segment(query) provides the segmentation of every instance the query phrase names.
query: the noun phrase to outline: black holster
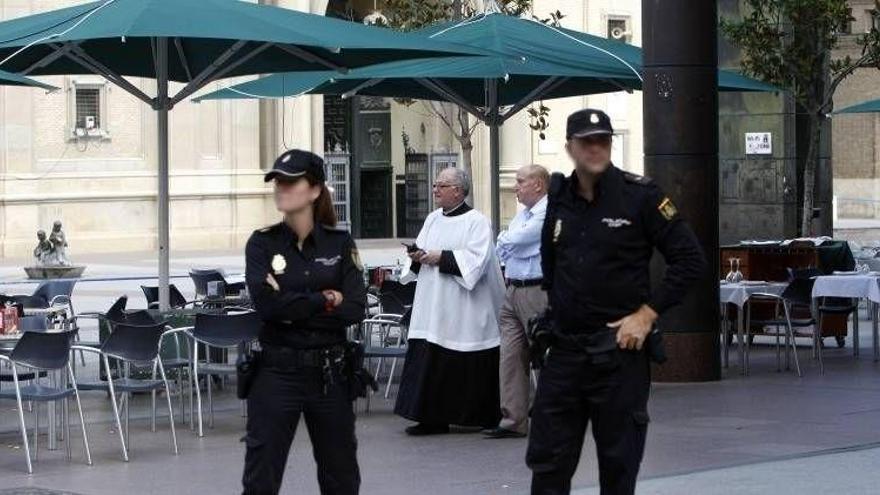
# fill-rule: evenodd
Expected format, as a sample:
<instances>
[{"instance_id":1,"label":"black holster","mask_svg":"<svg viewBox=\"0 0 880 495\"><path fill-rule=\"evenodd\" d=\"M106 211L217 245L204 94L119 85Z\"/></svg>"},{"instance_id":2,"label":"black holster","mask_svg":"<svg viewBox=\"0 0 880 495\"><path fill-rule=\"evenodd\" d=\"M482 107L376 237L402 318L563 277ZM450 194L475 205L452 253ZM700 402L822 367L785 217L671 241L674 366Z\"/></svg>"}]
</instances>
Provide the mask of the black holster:
<instances>
[{"instance_id":1,"label":"black holster","mask_svg":"<svg viewBox=\"0 0 880 495\"><path fill-rule=\"evenodd\" d=\"M645 348L650 360L658 364L664 364L668 359L665 350L662 331L661 333L656 327L648 336L645 343Z\"/></svg>"},{"instance_id":2,"label":"black holster","mask_svg":"<svg viewBox=\"0 0 880 495\"><path fill-rule=\"evenodd\" d=\"M532 369L542 369L546 361L547 353L555 340L554 325L551 310L548 309L543 312L538 314L529 320L526 334L529 345L529 358Z\"/></svg>"},{"instance_id":3,"label":"black holster","mask_svg":"<svg viewBox=\"0 0 880 495\"><path fill-rule=\"evenodd\" d=\"M352 341L345 344L345 374L348 380L349 394L349 398L353 401L359 398L366 398L371 388L374 392L378 390L378 384L370 372L365 368L364 345L360 342Z\"/></svg>"},{"instance_id":4,"label":"black holster","mask_svg":"<svg viewBox=\"0 0 880 495\"><path fill-rule=\"evenodd\" d=\"M261 359L260 358L261 352L251 351L241 353L236 364L237 379L236 392L238 399L243 400L248 398L250 391L258 373Z\"/></svg>"}]
</instances>

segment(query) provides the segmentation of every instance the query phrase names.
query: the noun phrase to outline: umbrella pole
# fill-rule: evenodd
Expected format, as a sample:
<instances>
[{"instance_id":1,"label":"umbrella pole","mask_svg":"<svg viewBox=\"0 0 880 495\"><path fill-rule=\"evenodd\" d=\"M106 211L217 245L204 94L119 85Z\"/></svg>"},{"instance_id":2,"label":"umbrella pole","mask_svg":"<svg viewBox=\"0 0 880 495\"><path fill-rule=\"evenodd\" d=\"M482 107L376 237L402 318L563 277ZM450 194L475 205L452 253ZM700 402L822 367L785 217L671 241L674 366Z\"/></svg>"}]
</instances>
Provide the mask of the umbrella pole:
<instances>
[{"instance_id":1,"label":"umbrella pole","mask_svg":"<svg viewBox=\"0 0 880 495\"><path fill-rule=\"evenodd\" d=\"M168 39L160 36L156 41L157 86L158 148L158 169L157 173L158 187L158 220L157 225L158 229L159 307L161 311L169 310L169 180L168 113L169 109L168 88Z\"/></svg>"},{"instance_id":2,"label":"umbrella pole","mask_svg":"<svg viewBox=\"0 0 880 495\"><path fill-rule=\"evenodd\" d=\"M496 234L500 231L500 123L498 101L498 81L490 78L487 82L487 91L489 114L490 148L490 180L491 202L491 221Z\"/></svg>"},{"instance_id":3,"label":"umbrella pole","mask_svg":"<svg viewBox=\"0 0 880 495\"><path fill-rule=\"evenodd\" d=\"M500 173L500 126L494 122L490 124L490 169L491 179L490 183L491 191L491 207L492 223L496 233L500 232L500 183L499 179Z\"/></svg>"}]
</instances>

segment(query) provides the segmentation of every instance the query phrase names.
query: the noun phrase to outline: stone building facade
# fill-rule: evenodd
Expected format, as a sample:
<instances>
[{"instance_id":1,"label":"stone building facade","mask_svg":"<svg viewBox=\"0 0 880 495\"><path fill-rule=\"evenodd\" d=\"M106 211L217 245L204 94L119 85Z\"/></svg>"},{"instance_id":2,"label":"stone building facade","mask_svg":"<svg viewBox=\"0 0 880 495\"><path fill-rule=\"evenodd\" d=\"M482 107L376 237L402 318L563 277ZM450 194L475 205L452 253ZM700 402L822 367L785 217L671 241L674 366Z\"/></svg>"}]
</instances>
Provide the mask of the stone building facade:
<instances>
[{"instance_id":1,"label":"stone building facade","mask_svg":"<svg viewBox=\"0 0 880 495\"><path fill-rule=\"evenodd\" d=\"M42 77L62 90L52 93L20 88L0 88L0 258L25 258L33 250L36 229L48 227L56 218L63 221L75 254L82 253L156 250L156 115L138 100L97 76ZM227 101L179 104L170 114L171 250L240 249L252 230L276 220L270 189L261 181L264 170L286 146L332 153L326 134L324 96L307 96L279 101ZM511 120L502 127L502 211L505 221L517 211L511 188L516 167L533 161L555 170L571 170L564 149L565 116L587 105L608 110L619 133L614 157L620 166L638 172L642 170L641 95L621 93L546 102L552 113L545 141L530 130L525 112ZM370 227L381 212L348 206L354 231L388 237L403 234L400 193L406 190L407 162L402 135L406 131L412 151L429 155L459 155L460 149L451 134L421 103L407 107L387 101L375 112L387 113L388 158L374 168L358 163L359 176L350 185L382 170L393 185L384 190L361 181L360 197L348 197L349 203L375 203L378 197L388 204L389 223L378 228ZM627 40L640 45L641 30L639 0L541 0L535 3L535 15L545 16L556 9L564 13L563 26L606 36L612 26L623 27ZM481 211L489 212L488 131L479 127L474 138L474 202ZM0 17L7 19L79 3L65 0L0 0ZM319 14L328 13L328 0L262 0L283 7ZM351 0L353 9L372 10L373 0ZM156 90L152 81L131 79L149 95ZM238 81L225 79L208 89L217 89ZM362 116L349 116L351 125L363 124Z\"/></svg>"},{"instance_id":2,"label":"stone building facade","mask_svg":"<svg viewBox=\"0 0 880 495\"><path fill-rule=\"evenodd\" d=\"M880 131L880 114L841 114L833 117L833 154L835 158L834 175L834 191L838 218L856 224L880 219ZM872 99L880 98L880 71L876 68L864 68L858 70L844 81L837 90L833 105L838 109ZM869 29L877 20L874 0L850 0L850 6L854 20L845 33L835 56L846 56L858 57L860 50L854 40Z\"/></svg>"}]
</instances>

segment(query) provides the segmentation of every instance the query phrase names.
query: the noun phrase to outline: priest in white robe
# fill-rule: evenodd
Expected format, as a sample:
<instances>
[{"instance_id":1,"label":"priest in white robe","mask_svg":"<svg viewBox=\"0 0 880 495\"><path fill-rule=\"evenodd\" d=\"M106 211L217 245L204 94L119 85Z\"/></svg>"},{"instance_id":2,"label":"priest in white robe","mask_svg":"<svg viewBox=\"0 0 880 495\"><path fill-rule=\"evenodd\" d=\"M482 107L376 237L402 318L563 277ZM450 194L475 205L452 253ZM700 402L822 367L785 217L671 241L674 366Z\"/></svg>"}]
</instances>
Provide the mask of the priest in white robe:
<instances>
[{"instance_id":1,"label":"priest in white robe","mask_svg":"<svg viewBox=\"0 0 880 495\"><path fill-rule=\"evenodd\" d=\"M442 171L436 179L433 191L435 202L441 208L429 214L409 254L411 262L401 281L418 278L408 333L408 349L394 413L418 423L405 431L411 435L447 434L450 425L483 428L496 425L500 418L498 365L500 339L498 317L504 294L504 282L493 244L494 234L489 220L465 203L470 188L467 176L461 169L451 168Z\"/></svg>"}]
</instances>

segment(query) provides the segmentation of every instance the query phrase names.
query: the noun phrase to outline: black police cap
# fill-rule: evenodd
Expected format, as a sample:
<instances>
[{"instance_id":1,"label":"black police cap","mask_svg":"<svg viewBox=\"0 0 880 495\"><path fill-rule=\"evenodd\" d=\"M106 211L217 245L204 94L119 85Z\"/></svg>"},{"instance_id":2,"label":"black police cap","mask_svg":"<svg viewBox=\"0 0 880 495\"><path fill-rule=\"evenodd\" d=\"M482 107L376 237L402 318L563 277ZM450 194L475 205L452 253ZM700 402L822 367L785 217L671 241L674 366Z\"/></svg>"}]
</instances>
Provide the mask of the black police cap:
<instances>
[{"instance_id":1,"label":"black police cap","mask_svg":"<svg viewBox=\"0 0 880 495\"><path fill-rule=\"evenodd\" d=\"M310 152L296 149L285 152L276 159L271 171L265 174L264 178L265 182L269 182L277 178L282 179L295 179L308 174L319 181L323 183L325 179L324 161L318 156Z\"/></svg>"},{"instance_id":2,"label":"black police cap","mask_svg":"<svg viewBox=\"0 0 880 495\"><path fill-rule=\"evenodd\" d=\"M567 122L566 139L582 138L590 136L605 135L613 135L613 130L609 116L604 111L593 109L585 109L576 112L570 115Z\"/></svg>"}]
</instances>

